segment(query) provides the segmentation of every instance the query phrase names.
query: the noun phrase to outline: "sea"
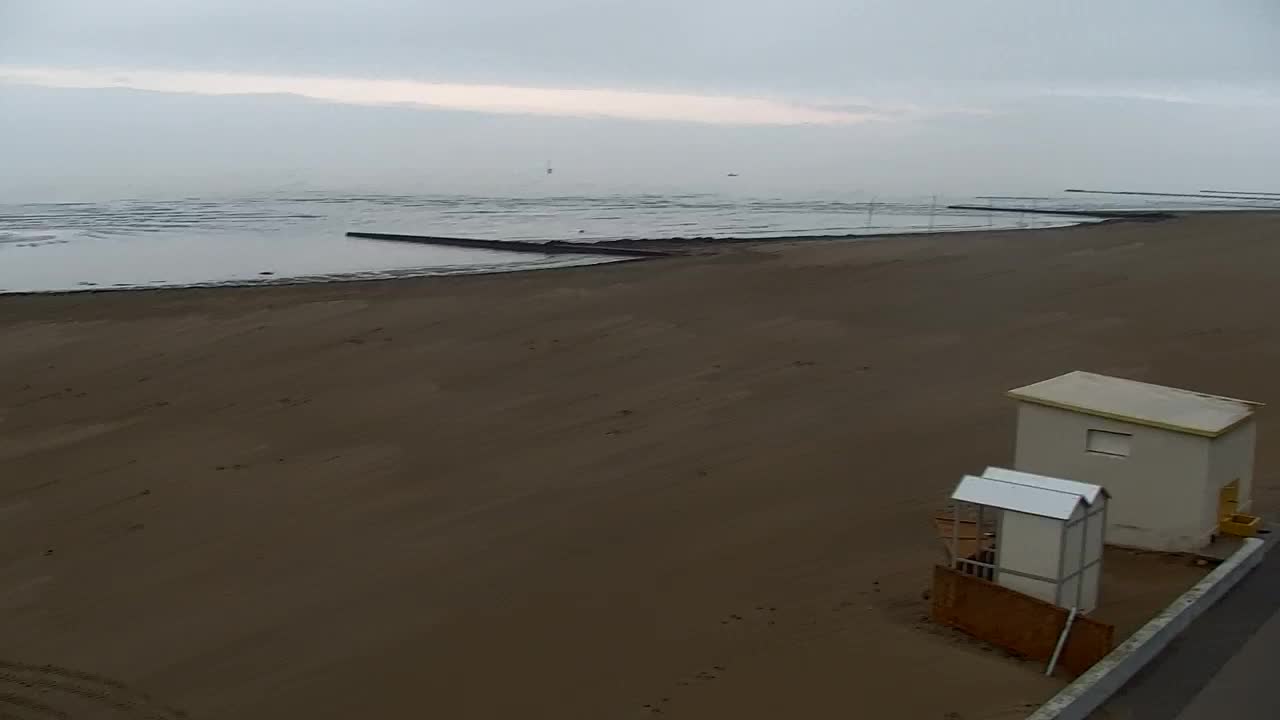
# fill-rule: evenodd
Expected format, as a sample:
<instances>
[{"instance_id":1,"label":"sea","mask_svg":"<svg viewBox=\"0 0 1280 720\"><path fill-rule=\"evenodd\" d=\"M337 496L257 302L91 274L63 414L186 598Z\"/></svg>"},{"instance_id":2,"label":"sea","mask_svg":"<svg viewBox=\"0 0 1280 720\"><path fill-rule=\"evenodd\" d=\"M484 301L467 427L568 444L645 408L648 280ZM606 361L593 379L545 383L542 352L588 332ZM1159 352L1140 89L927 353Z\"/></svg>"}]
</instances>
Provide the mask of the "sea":
<instances>
[{"instance_id":1,"label":"sea","mask_svg":"<svg viewBox=\"0 0 1280 720\"><path fill-rule=\"evenodd\" d=\"M590 254L591 244L627 240L691 238L790 238L1052 227L1090 221L1081 217L947 208L957 204L1046 209L1187 207L1188 202L1156 202L1074 197L856 196L787 197L735 193L549 193L516 195L347 193L312 190L260 194L45 202L0 203L0 293L56 292L189 286L239 285L518 271L609 262L617 259ZM353 230L499 240L565 241L583 244L582 255L549 255L441 247L346 237ZM1205 201L1189 205L1229 208L1233 206Z\"/></svg>"}]
</instances>

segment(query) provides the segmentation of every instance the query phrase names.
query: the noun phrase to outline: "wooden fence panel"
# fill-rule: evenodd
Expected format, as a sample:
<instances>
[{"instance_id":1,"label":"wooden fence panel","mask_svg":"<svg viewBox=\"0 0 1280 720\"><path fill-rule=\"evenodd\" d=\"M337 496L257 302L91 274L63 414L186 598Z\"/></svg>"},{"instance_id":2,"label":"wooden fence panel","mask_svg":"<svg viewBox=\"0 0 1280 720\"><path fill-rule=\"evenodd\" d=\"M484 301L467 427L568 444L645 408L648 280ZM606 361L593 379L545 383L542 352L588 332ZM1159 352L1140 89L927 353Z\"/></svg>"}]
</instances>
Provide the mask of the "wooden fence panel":
<instances>
[{"instance_id":1,"label":"wooden fence panel","mask_svg":"<svg viewBox=\"0 0 1280 720\"><path fill-rule=\"evenodd\" d=\"M1050 659L1069 614L1068 610L971 575L938 564L934 572L931 614L933 621L956 628L1023 658L1046 661ZM1075 676L1081 674L1109 652L1114 642L1114 627L1077 614L1058 665Z\"/></svg>"}]
</instances>

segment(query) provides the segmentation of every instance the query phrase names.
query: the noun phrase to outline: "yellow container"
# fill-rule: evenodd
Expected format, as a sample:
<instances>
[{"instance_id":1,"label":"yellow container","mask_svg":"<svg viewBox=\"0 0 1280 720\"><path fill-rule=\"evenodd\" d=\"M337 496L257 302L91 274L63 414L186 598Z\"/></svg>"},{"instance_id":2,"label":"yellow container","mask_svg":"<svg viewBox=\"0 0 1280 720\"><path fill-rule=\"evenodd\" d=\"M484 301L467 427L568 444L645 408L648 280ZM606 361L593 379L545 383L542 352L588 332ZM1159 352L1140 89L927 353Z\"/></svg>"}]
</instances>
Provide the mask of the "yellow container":
<instances>
[{"instance_id":1,"label":"yellow container","mask_svg":"<svg viewBox=\"0 0 1280 720\"><path fill-rule=\"evenodd\" d=\"M1252 537L1256 535L1260 524L1260 517L1243 514L1231 514L1222 518L1219 527L1221 532L1228 535L1243 537Z\"/></svg>"}]
</instances>

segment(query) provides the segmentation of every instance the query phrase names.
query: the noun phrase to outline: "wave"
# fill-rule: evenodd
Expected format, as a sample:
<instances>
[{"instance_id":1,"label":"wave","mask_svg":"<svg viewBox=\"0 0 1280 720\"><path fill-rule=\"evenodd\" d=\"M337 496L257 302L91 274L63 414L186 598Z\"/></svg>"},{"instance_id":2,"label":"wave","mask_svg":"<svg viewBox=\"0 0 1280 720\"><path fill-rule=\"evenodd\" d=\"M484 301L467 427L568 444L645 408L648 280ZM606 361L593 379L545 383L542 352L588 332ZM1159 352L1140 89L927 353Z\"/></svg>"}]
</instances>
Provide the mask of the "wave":
<instances>
[{"instance_id":1,"label":"wave","mask_svg":"<svg viewBox=\"0 0 1280 720\"><path fill-rule=\"evenodd\" d=\"M21 232L0 230L0 246L9 246L17 248L32 248L50 245L65 244L72 241L63 233L50 231L38 232Z\"/></svg>"}]
</instances>

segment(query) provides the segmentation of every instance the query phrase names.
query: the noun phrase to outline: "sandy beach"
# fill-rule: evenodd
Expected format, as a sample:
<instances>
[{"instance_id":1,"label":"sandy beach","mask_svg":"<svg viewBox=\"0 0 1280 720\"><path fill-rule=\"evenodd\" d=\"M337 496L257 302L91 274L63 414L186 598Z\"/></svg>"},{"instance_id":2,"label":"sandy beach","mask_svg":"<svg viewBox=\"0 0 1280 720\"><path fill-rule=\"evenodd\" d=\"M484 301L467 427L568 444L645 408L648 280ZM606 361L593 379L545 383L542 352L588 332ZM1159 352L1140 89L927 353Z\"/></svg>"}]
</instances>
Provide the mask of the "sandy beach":
<instances>
[{"instance_id":1,"label":"sandy beach","mask_svg":"<svg viewBox=\"0 0 1280 720\"><path fill-rule=\"evenodd\" d=\"M76 717L277 720L285 718L916 718L1015 719L1064 682L925 622L924 591L940 550L929 519L961 474L1011 461L1014 412L1004 390L1077 368L1271 403L1280 402L1280 214L1198 214L1166 222L864 240L699 246L691 257L519 274L277 287L0 297L0 696L0 709L24 718L51 709ZM1108 555L1103 617L1129 632L1202 573L1183 559L1117 552ZM1280 432L1264 410L1259 431L1255 509L1270 511L1280 500Z\"/></svg>"}]
</instances>

